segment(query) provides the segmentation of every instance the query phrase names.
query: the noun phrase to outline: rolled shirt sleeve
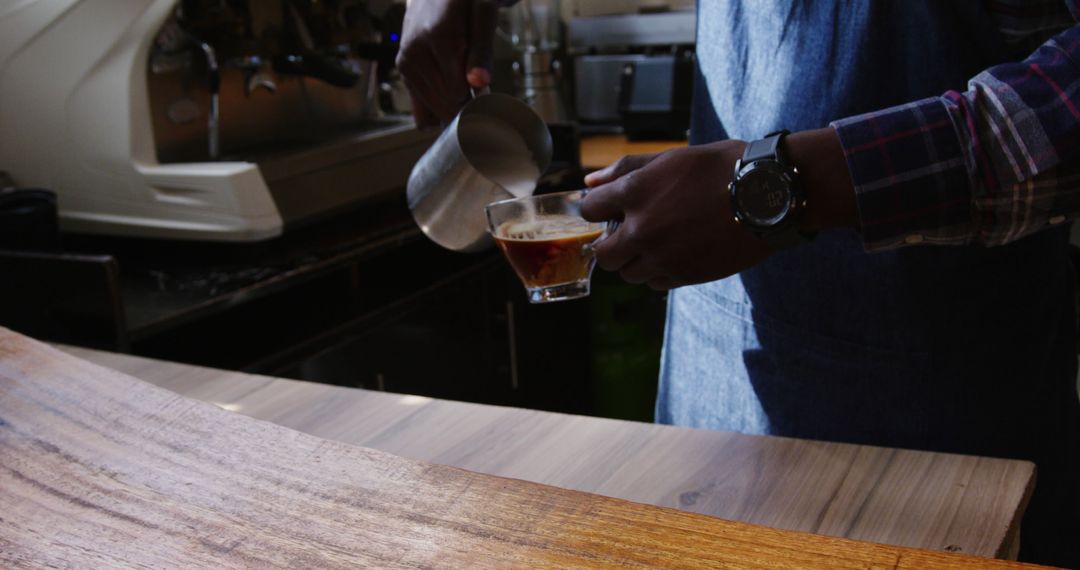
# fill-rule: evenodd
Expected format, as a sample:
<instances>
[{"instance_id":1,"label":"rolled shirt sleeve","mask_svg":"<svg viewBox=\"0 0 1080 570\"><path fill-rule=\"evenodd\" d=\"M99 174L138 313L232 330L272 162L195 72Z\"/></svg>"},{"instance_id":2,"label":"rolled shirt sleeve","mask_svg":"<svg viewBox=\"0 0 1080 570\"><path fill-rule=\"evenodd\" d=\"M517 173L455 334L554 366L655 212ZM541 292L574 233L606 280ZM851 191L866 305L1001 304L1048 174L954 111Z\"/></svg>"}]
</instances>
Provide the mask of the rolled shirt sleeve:
<instances>
[{"instance_id":1,"label":"rolled shirt sleeve","mask_svg":"<svg viewBox=\"0 0 1080 570\"><path fill-rule=\"evenodd\" d=\"M960 245L965 244L999 245L1080 216L1080 25L1074 25L1045 42L1025 60L991 67L971 80L965 92L950 91L943 95L832 122L839 136L856 191L861 230L866 250L874 251L916 244ZM1080 0L1072 0L1066 4L1075 19L1080 18Z\"/></svg>"}]
</instances>

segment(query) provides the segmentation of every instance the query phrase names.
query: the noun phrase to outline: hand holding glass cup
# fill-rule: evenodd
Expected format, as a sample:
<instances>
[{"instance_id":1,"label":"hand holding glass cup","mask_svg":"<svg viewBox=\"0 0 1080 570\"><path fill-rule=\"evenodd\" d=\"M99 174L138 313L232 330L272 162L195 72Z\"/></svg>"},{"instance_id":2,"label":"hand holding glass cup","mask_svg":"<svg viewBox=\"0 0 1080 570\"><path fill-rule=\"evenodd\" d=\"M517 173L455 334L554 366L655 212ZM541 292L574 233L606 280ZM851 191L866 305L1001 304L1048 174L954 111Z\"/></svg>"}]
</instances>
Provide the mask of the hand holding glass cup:
<instances>
[{"instance_id":1,"label":"hand holding glass cup","mask_svg":"<svg viewBox=\"0 0 1080 570\"><path fill-rule=\"evenodd\" d=\"M580 204L585 195L585 189L504 200L492 203L485 207L489 231L524 285L531 303L543 303L580 298L589 295L591 274L596 262L591 246L608 235L607 222L588 222L581 217Z\"/></svg>"}]
</instances>

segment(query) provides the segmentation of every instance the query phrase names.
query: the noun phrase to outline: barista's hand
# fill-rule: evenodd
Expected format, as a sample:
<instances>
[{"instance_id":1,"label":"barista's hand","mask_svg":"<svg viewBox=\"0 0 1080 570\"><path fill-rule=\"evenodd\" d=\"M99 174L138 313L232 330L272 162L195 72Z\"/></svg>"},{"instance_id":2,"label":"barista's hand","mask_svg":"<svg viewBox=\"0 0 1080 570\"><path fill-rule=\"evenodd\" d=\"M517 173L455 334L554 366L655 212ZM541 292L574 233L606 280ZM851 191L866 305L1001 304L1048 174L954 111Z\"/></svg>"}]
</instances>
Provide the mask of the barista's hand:
<instances>
[{"instance_id":1,"label":"barista's hand","mask_svg":"<svg viewBox=\"0 0 1080 570\"><path fill-rule=\"evenodd\" d=\"M628 282L645 284L659 290L716 280L761 262L770 252L768 245L734 220L727 186L732 177L735 161L742 156L745 142L728 141L674 150L655 155L629 156L585 178L591 189L581 205L584 217L592 221L621 220L621 224L615 232L594 247L598 264L604 269L616 271Z\"/></svg>"},{"instance_id":2,"label":"barista's hand","mask_svg":"<svg viewBox=\"0 0 1080 570\"><path fill-rule=\"evenodd\" d=\"M450 121L469 96L469 87L480 88L490 85L490 68L498 7L507 2L499 0L410 0L405 14L401 44L396 63L409 89L413 102L413 113L419 127L434 126Z\"/></svg>"},{"instance_id":3,"label":"barista's hand","mask_svg":"<svg viewBox=\"0 0 1080 570\"><path fill-rule=\"evenodd\" d=\"M629 156L585 178L591 190L581 205L583 216L592 221L619 220L623 224L608 238L595 245L598 264L604 269L617 270L628 282L645 283L657 290L719 279L748 268L765 259L771 253L768 245L735 220L727 187L734 173L734 164L744 151L745 142L730 140L651 155ZM840 140L832 127L794 133L785 139L788 157L798 169L808 205L800 225L805 230L857 227L858 221L855 193Z\"/></svg>"}]
</instances>

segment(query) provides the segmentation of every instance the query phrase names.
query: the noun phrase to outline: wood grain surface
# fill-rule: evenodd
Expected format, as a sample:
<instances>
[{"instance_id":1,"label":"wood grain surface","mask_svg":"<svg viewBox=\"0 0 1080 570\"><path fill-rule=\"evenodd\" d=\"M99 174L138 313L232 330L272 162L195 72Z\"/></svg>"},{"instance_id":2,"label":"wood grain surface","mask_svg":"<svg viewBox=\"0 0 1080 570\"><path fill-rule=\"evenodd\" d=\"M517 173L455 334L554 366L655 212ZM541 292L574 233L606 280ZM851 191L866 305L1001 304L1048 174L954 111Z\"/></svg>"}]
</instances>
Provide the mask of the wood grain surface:
<instances>
[{"instance_id":1,"label":"wood grain surface","mask_svg":"<svg viewBox=\"0 0 1080 570\"><path fill-rule=\"evenodd\" d=\"M216 408L74 357L0 328L0 567L167 567L224 568L420 567L429 568L581 567L954 568L1019 568L1017 563L901 548L766 528L406 459L379 451L326 440Z\"/></svg>"},{"instance_id":2,"label":"wood grain surface","mask_svg":"<svg viewBox=\"0 0 1080 570\"><path fill-rule=\"evenodd\" d=\"M772 527L896 545L1003 558L1015 556L1020 516L1032 489L1035 468L1030 462L728 433L439 400L252 375L65 346L65 351L191 397L317 436L374 448L415 459Z\"/></svg>"}]
</instances>

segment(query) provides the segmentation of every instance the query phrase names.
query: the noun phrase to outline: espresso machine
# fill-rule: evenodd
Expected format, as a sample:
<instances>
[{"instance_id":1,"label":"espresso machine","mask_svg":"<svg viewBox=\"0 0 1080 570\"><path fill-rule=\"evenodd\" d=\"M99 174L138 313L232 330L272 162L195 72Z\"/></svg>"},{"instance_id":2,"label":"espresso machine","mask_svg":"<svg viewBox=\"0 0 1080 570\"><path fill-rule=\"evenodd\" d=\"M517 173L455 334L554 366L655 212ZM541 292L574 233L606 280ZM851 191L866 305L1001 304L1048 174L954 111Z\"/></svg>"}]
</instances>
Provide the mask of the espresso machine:
<instances>
[{"instance_id":1,"label":"espresso machine","mask_svg":"<svg viewBox=\"0 0 1080 570\"><path fill-rule=\"evenodd\" d=\"M417 131L407 114L386 113L384 105L405 2L346 0L32 0L0 7L0 170L6 170L19 186L45 188L57 193L61 228L69 232L206 241L260 241L403 188L412 165L430 143L434 135Z\"/></svg>"},{"instance_id":2,"label":"espresso machine","mask_svg":"<svg viewBox=\"0 0 1080 570\"><path fill-rule=\"evenodd\" d=\"M607 15L572 18L569 24L569 51L574 61L575 107L578 119L586 132L622 132L630 139L685 139L689 125L692 88L696 14L691 5L683 9L650 13Z\"/></svg>"}]
</instances>

